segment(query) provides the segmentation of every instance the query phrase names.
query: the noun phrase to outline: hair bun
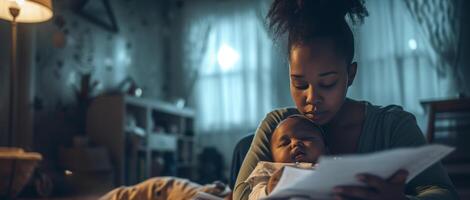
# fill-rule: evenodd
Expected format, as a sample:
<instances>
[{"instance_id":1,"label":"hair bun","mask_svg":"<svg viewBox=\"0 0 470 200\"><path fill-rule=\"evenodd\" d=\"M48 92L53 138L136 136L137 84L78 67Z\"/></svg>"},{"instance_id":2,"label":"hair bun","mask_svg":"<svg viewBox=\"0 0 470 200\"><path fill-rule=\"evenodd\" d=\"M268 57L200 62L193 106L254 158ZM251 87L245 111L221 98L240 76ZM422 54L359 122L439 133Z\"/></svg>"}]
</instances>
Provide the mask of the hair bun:
<instances>
[{"instance_id":1,"label":"hair bun","mask_svg":"<svg viewBox=\"0 0 470 200\"><path fill-rule=\"evenodd\" d=\"M313 28L313 26L331 26L338 23L345 23L345 17L348 16L353 24L362 23L364 18L369 15L364 5L364 0L274 0L267 16L269 20L269 27L277 34L281 34L285 32L289 32L300 27L308 27Z\"/></svg>"},{"instance_id":2,"label":"hair bun","mask_svg":"<svg viewBox=\"0 0 470 200\"><path fill-rule=\"evenodd\" d=\"M295 4L296 8L295 12L314 18L322 19L320 18L343 19L347 16L355 23L362 22L365 17L369 15L364 5L364 0L295 0ZM282 0L293 2L294 0Z\"/></svg>"}]
</instances>

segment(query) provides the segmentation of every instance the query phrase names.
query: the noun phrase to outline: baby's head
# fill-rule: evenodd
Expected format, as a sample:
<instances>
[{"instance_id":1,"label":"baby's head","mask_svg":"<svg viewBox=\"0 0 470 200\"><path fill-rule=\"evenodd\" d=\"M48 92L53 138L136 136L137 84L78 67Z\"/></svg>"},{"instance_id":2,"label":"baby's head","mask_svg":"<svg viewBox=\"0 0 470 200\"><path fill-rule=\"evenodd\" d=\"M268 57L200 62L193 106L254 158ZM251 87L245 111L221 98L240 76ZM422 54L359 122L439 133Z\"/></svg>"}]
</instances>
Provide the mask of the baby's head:
<instances>
[{"instance_id":1,"label":"baby's head","mask_svg":"<svg viewBox=\"0 0 470 200\"><path fill-rule=\"evenodd\" d=\"M275 130L271 138L271 150L274 163L275 162L289 163L300 162L316 163L320 155L324 153L326 148L322 133L323 133L322 129L311 121L302 115L293 115L282 121L280 123Z\"/></svg>"}]
</instances>

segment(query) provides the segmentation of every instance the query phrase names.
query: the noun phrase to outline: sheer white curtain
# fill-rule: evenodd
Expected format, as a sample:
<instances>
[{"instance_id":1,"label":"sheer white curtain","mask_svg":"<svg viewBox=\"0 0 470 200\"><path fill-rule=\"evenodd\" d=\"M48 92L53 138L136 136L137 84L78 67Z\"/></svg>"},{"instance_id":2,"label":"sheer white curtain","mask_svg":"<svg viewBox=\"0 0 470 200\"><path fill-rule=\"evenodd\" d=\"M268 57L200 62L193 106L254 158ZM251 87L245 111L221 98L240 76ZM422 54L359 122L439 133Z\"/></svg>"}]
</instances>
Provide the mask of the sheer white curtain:
<instances>
[{"instance_id":1,"label":"sheer white curtain","mask_svg":"<svg viewBox=\"0 0 470 200\"><path fill-rule=\"evenodd\" d=\"M199 55L199 62L189 64L198 70L197 79L194 83L194 91L193 98L197 111L197 128L202 133L236 131L248 131L253 129L258 125L259 121L273 106L273 96L271 90L272 81L271 76L272 61L271 56L271 42L262 23L259 19L259 4L248 1L237 2L233 1L222 2L208 1L204 8L204 3L199 2L198 6L211 11L192 19L190 26L194 32L204 30L204 46ZM201 41L201 37L192 39ZM195 48L189 46L186 48Z\"/></svg>"},{"instance_id":2,"label":"sheer white curtain","mask_svg":"<svg viewBox=\"0 0 470 200\"><path fill-rule=\"evenodd\" d=\"M424 112L419 102L423 100L447 97L455 93L451 88L451 77L441 72L436 55L429 52L430 44L421 34L417 22L413 19L404 2L400 1L366 1L370 16L365 20L364 24L356 28L357 60L359 65L357 78L350 91L349 95L354 98L367 100L379 105L399 104L417 116L418 122L423 129L425 121Z\"/></svg>"},{"instance_id":3,"label":"sheer white curtain","mask_svg":"<svg viewBox=\"0 0 470 200\"><path fill-rule=\"evenodd\" d=\"M188 26L187 39L193 41L185 43L189 59L185 66L197 71L192 93L192 100L194 101L198 116L197 129L202 133L244 131L246 132L254 129L265 114L274 107L272 71L273 67L272 50L273 46L263 23L261 10L265 4L254 1L199 1L190 4L191 12L196 13L198 9L203 11L199 14L190 15Z\"/></svg>"},{"instance_id":4,"label":"sheer white curtain","mask_svg":"<svg viewBox=\"0 0 470 200\"><path fill-rule=\"evenodd\" d=\"M227 131L235 129L252 128L256 125L260 117L270 109L272 97L269 87L271 83L270 74L270 55L269 42L262 27L258 22L254 15L255 13L248 10L243 10L222 16L213 24L209 37L207 50L204 56L205 60L202 65L199 81L196 84L197 98L197 107L200 111L199 126L200 130L205 132L210 131Z\"/></svg>"},{"instance_id":5,"label":"sheer white curtain","mask_svg":"<svg viewBox=\"0 0 470 200\"><path fill-rule=\"evenodd\" d=\"M190 99L196 110L197 119L196 124L199 135L198 146L216 146L225 156L226 160L229 160L235 144L239 138L255 130L259 123L269 111L277 107L290 104L287 59L279 56L280 52L274 48L264 23L264 18L270 1L254 1L250 0L230 1L204 0L202 1L188 1L184 13L184 65L185 71L191 72L189 86L191 95Z\"/></svg>"},{"instance_id":6,"label":"sheer white curtain","mask_svg":"<svg viewBox=\"0 0 470 200\"><path fill-rule=\"evenodd\" d=\"M462 66L459 54L463 45L462 40L464 36L462 35L463 31L462 25L465 23L461 12L465 11L464 2L460 0L450 0L446 1L434 0L404 0L414 20L418 22L419 28L423 34L424 38L429 41L431 48L429 50L431 54L436 54L440 63L438 67L442 73L448 74L454 77L453 86L458 92L464 92L468 89L465 83L465 76L459 71Z\"/></svg>"}]
</instances>

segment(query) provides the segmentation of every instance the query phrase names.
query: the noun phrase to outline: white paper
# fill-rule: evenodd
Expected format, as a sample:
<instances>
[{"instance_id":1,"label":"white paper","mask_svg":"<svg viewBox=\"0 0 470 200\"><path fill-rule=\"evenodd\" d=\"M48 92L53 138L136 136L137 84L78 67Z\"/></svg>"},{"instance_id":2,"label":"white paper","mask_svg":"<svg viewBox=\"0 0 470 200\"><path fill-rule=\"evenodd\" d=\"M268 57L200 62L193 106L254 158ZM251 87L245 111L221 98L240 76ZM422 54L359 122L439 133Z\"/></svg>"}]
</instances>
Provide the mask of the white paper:
<instances>
[{"instance_id":1,"label":"white paper","mask_svg":"<svg viewBox=\"0 0 470 200\"><path fill-rule=\"evenodd\" d=\"M346 185L365 185L356 179L356 175L362 173L367 173L375 175L385 179L390 178L398 169L404 169L408 171L409 175L406 182L408 182L431 165L439 161L455 149L444 145L433 144L415 148L401 148L368 154L354 155L350 155L339 157L324 156L319 159L319 166L315 171L290 167L286 167L284 172L276 187L273 191L266 199L272 199L296 196L307 196L314 199L331 199L332 195L332 190L335 186Z\"/></svg>"}]
</instances>

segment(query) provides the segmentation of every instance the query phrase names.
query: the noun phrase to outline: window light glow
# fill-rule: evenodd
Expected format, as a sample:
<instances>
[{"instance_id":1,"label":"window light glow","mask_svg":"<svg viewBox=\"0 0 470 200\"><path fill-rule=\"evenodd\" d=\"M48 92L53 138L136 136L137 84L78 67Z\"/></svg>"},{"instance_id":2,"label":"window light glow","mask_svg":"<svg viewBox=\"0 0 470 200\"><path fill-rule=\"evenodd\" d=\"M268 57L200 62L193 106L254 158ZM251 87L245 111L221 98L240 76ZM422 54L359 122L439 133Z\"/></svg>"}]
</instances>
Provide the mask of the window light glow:
<instances>
[{"instance_id":1,"label":"window light glow","mask_svg":"<svg viewBox=\"0 0 470 200\"><path fill-rule=\"evenodd\" d=\"M411 38L408 42L408 45L411 50L416 50L417 48L417 44L416 40L412 38L412 40Z\"/></svg>"},{"instance_id":2,"label":"window light glow","mask_svg":"<svg viewBox=\"0 0 470 200\"><path fill-rule=\"evenodd\" d=\"M236 63L239 59L239 53L233 49L233 48L226 44L223 44L220 48L218 52L217 59L220 67L225 71L230 70Z\"/></svg>"},{"instance_id":3,"label":"window light glow","mask_svg":"<svg viewBox=\"0 0 470 200\"><path fill-rule=\"evenodd\" d=\"M141 97L143 92L141 88L137 88L134 93L135 93L136 98L137 97Z\"/></svg>"}]
</instances>

